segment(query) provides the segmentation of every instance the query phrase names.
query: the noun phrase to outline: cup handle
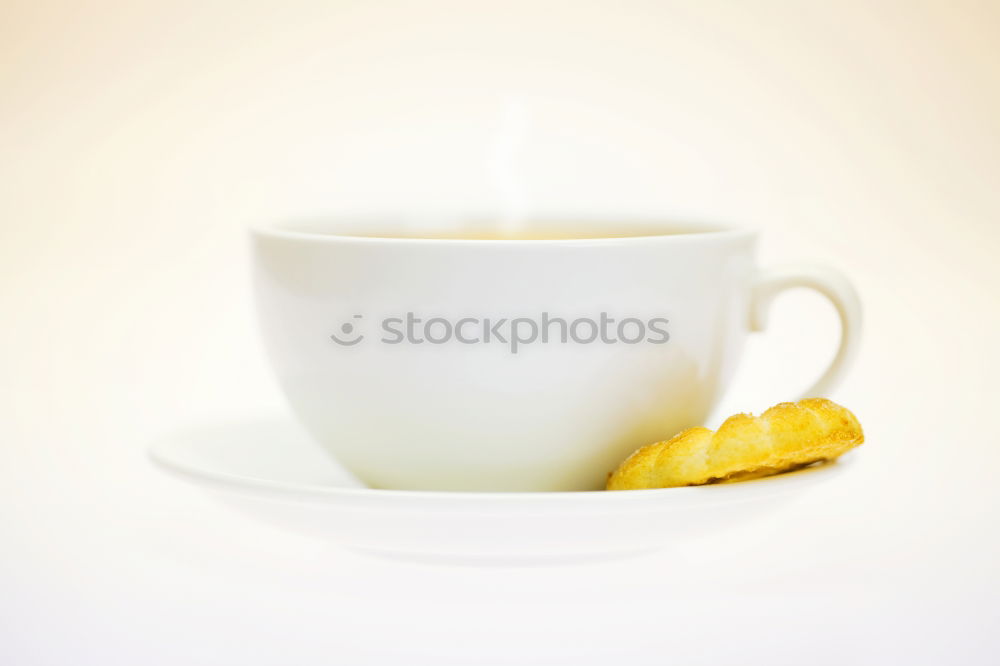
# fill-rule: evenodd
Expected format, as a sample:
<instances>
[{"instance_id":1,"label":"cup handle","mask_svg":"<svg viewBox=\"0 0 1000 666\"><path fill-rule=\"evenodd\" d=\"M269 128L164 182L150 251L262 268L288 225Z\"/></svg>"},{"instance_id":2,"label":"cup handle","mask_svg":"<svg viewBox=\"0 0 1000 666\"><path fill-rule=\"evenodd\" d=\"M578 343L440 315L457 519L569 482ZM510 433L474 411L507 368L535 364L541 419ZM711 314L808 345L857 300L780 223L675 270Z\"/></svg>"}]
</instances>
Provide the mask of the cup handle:
<instances>
[{"instance_id":1,"label":"cup handle","mask_svg":"<svg viewBox=\"0 0 1000 666\"><path fill-rule=\"evenodd\" d=\"M825 295L836 308L841 322L841 338L839 348L831 363L821 377L802 394L803 398L825 396L839 383L854 360L859 346L862 317L861 305L856 290L843 274L831 268L820 266L807 265L780 267L760 271L753 284L750 305L750 330L763 331L767 325L767 318L772 301L783 290L798 287L811 288Z\"/></svg>"}]
</instances>

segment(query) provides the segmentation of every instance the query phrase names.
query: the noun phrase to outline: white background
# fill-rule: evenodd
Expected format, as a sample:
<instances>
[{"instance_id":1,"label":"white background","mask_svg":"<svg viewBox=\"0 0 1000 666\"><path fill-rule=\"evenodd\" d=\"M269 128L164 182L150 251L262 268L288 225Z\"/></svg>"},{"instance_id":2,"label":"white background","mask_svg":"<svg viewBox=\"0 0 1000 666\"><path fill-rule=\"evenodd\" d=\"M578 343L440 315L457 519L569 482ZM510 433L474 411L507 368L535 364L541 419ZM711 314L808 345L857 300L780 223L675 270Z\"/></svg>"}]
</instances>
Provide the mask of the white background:
<instances>
[{"instance_id":1,"label":"white background","mask_svg":"<svg viewBox=\"0 0 1000 666\"><path fill-rule=\"evenodd\" d=\"M7 664L632 663L994 663L1000 644L996 467L1000 446L995 430L1000 230L1000 12L995 4L974 2L434 3L5 3L0 10L0 439L0 662ZM688 214L755 225L763 230L762 263L821 260L850 273L864 298L867 330L857 366L836 394L864 423L867 439L848 475L759 521L659 554L617 563L518 569L439 567L368 559L251 521L151 468L142 453L150 440L189 423L281 413L284 408L260 353L246 281L244 224L303 212L365 210L469 210L498 214L552 210ZM711 425L732 411L758 410L792 396L818 372L837 342L833 309L806 292L779 300L769 332L752 340L741 372Z\"/></svg>"}]
</instances>

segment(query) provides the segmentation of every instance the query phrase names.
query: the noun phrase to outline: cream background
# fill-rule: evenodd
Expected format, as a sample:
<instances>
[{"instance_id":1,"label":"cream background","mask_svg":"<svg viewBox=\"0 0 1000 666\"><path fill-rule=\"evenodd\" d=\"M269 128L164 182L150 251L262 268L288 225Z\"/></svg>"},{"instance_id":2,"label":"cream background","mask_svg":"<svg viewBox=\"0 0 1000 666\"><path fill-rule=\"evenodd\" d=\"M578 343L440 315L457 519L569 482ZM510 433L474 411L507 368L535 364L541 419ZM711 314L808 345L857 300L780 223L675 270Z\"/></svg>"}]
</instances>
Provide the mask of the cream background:
<instances>
[{"instance_id":1,"label":"cream background","mask_svg":"<svg viewBox=\"0 0 1000 666\"><path fill-rule=\"evenodd\" d=\"M1000 11L995 3L858 2L304 3L3 3L0 8L0 525L0 662L22 664L150 664L423 663L585 663L627 658L641 662L716 663L759 656L768 663L990 663L998 643L997 439L988 421L996 401L1000 220ZM814 260L835 264L854 277L866 304L866 333L858 366L835 396L857 412L869 435L850 479L755 525L658 556L617 564L531 570L448 569L367 560L252 523L148 468L141 451L151 437L189 422L282 411L256 341L247 289L243 227L247 222L318 210L484 210L502 215L512 190L493 157L521 168L520 210L669 212L752 224L763 229L762 263ZM719 416L788 398L817 372L837 340L832 310L813 296L793 292L779 302L767 334L756 337ZM530 132L521 144L496 144L505 117L522 109Z\"/></svg>"}]
</instances>

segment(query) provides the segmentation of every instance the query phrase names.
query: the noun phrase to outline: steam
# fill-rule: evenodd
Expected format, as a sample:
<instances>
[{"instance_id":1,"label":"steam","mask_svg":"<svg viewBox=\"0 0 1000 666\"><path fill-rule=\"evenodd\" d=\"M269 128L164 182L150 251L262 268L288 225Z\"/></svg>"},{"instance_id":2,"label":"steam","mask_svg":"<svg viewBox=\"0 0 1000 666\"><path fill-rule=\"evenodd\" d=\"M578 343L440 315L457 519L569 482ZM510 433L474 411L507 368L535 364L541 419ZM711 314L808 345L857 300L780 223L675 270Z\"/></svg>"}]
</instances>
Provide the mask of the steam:
<instances>
[{"instance_id":1,"label":"steam","mask_svg":"<svg viewBox=\"0 0 1000 666\"><path fill-rule=\"evenodd\" d=\"M493 142L489 164L490 179L497 198L497 217L498 231L505 235L513 235L522 229L525 223L526 207L525 177L523 159L528 127L528 110L523 98L511 96L503 100L500 123Z\"/></svg>"}]
</instances>

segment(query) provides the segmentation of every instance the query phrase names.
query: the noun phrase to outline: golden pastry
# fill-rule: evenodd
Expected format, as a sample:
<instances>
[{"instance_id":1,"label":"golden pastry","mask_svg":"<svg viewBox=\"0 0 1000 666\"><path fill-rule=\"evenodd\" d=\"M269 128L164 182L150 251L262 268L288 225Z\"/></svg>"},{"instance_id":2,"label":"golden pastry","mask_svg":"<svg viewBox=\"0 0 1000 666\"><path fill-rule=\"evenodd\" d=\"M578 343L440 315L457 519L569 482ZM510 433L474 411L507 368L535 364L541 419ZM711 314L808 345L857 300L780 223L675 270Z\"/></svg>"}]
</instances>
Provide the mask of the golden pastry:
<instances>
[{"instance_id":1,"label":"golden pastry","mask_svg":"<svg viewBox=\"0 0 1000 666\"><path fill-rule=\"evenodd\" d=\"M609 476L606 488L610 490L661 488L743 480L789 471L820 461L831 460L864 442L862 427L849 410L827 399L815 398L792 403L780 403L757 417L747 414L738 414L728 418L716 432L702 427L687 429L668 440L644 446L633 453Z\"/></svg>"}]
</instances>

